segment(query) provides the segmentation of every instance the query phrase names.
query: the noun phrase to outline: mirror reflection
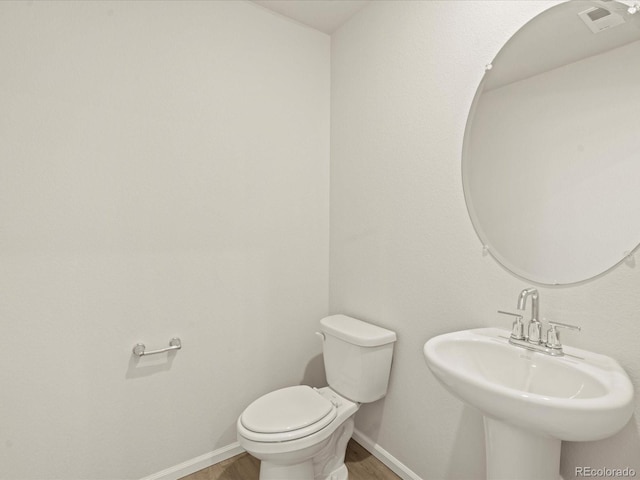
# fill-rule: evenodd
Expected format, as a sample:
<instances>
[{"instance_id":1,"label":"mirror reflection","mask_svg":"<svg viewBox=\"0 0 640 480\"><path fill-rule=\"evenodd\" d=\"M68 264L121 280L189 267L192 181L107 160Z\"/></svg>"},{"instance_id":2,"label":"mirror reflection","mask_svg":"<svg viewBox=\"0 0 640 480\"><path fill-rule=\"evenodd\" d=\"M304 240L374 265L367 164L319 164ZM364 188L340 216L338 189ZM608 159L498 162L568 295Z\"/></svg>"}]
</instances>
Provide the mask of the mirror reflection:
<instances>
[{"instance_id":1,"label":"mirror reflection","mask_svg":"<svg viewBox=\"0 0 640 480\"><path fill-rule=\"evenodd\" d=\"M471 219L482 242L503 266L525 279L543 284L566 284L579 282L601 274L624 259L640 243L640 14L631 14L627 5L613 1L571 1L553 7L535 18L514 35L499 53L486 73L474 99L465 134L462 168L465 195Z\"/></svg>"}]
</instances>

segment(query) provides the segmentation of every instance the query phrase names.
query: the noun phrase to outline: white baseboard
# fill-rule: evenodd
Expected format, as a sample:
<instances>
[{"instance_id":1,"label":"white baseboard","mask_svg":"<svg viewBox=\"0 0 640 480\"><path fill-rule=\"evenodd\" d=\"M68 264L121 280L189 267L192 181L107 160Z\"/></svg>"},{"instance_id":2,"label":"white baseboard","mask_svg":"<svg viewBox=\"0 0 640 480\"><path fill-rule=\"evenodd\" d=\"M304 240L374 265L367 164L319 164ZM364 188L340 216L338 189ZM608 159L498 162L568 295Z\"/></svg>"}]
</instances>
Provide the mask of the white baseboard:
<instances>
[{"instance_id":1,"label":"white baseboard","mask_svg":"<svg viewBox=\"0 0 640 480\"><path fill-rule=\"evenodd\" d=\"M374 441L355 428L352 438L359 443L375 457L384 464L397 475L404 480L423 480L418 475L397 459Z\"/></svg>"},{"instance_id":2,"label":"white baseboard","mask_svg":"<svg viewBox=\"0 0 640 480\"><path fill-rule=\"evenodd\" d=\"M176 480L239 454L245 451L237 441L231 444L211 452L202 455L156 473L145 477L140 480Z\"/></svg>"}]
</instances>

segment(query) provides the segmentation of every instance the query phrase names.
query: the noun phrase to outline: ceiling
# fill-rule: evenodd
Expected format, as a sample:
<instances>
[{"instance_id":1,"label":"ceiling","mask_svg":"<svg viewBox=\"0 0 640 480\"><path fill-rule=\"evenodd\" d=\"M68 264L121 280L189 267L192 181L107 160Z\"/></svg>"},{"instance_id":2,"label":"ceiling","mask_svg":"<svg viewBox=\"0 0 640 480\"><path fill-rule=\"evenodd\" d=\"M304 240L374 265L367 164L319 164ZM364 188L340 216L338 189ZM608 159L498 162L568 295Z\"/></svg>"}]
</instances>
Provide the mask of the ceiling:
<instances>
[{"instance_id":1,"label":"ceiling","mask_svg":"<svg viewBox=\"0 0 640 480\"><path fill-rule=\"evenodd\" d=\"M251 0L255 3L270 10L325 33L330 34L336 30L357 12L372 0Z\"/></svg>"}]
</instances>

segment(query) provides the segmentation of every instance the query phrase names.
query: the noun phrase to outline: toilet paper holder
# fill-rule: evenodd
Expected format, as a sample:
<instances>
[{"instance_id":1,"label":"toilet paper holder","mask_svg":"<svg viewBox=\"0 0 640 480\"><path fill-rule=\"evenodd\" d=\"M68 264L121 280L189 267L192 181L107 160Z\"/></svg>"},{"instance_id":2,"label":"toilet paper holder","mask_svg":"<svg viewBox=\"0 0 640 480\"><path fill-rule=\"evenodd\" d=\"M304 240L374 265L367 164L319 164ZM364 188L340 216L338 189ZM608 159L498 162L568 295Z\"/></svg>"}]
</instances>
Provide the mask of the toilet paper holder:
<instances>
[{"instance_id":1,"label":"toilet paper holder","mask_svg":"<svg viewBox=\"0 0 640 480\"><path fill-rule=\"evenodd\" d=\"M171 339L169 343L169 347L161 349L146 351L146 346L141 343L135 345L132 350L134 355L139 357L167 352L182 349L181 339L176 337Z\"/></svg>"}]
</instances>

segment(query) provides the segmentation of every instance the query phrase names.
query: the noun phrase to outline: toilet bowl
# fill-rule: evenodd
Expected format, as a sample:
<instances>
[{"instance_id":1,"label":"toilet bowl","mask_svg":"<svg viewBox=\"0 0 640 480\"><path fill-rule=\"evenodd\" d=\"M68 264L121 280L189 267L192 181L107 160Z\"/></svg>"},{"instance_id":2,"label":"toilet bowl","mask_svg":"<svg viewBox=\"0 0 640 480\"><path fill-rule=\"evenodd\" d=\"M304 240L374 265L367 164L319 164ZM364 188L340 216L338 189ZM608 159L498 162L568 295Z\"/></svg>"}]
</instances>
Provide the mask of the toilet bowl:
<instances>
[{"instance_id":1,"label":"toilet bowl","mask_svg":"<svg viewBox=\"0 0 640 480\"><path fill-rule=\"evenodd\" d=\"M354 416L360 405L347 399L327 387L316 389L306 386L295 386L274 391L254 401L243 413L237 421L238 441L243 448L261 461L260 480L304 480L308 479L321 480L346 480L348 475L343 461L347 443L353 432Z\"/></svg>"},{"instance_id":2,"label":"toilet bowl","mask_svg":"<svg viewBox=\"0 0 640 480\"><path fill-rule=\"evenodd\" d=\"M329 386L318 389L303 385L292 386L267 393L250 404L237 420L237 435L239 443L247 452L261 460L260 471L260 480L347 480L348 474L344 461L347 443L353 432L355 414L361 403L377 401L386 394L391 367L393 347L396 337L395 332L343 315L335 315L321 319L321 328L325 369Z\"/></svg>"}]
</instances>

